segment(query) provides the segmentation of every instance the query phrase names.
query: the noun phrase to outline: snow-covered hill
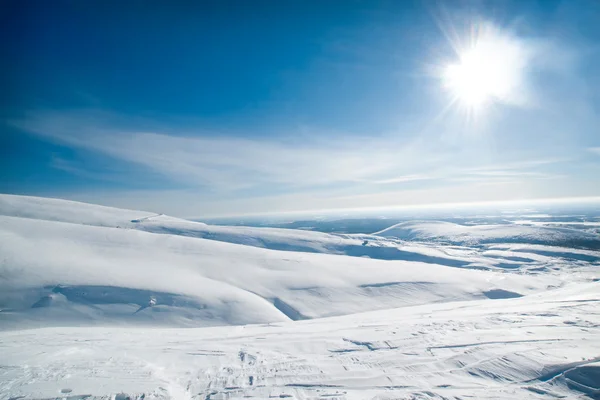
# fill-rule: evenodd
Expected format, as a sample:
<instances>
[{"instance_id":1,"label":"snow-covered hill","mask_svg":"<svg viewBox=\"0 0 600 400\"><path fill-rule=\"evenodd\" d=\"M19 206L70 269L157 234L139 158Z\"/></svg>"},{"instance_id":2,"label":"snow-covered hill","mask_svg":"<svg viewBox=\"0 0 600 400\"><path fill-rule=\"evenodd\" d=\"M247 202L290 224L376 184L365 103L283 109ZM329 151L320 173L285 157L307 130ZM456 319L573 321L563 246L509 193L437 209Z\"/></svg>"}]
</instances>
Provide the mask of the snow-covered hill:
<instances>
[{"instance_id":1,"label":"snow-covered hill","mask_svg":"<svg viewBox=\"0 0 600 400\"><path fill-rule=\"evenodd\" d=\"M341 235L285 229L213 226L154 213L119 209L53 199L0 195L0 347L0 398L82 398L90 396L201 399L266 398L415 398L470 397L513 398L598 395L600 332L598 272L600 253L591 246L597 238L575 229L513 225L464 226L434 221L397 225L373 235Z\"/></svg>"},{"instance_id":2,"label":"snow-covered hill","mask_svg":"<svg viewBox=\"0 0 600 400\"><path fill-rule=\"evenodd\" d=\"M372 235L327 234L318 232L287 229L219 226L184 220L150 212L127 210L62 200L24 196L0 195L0 215L51 221L69 222L77 224L139 230L148 232L207 239L277 250L324 253L389 260L417 261L456 267L487 269L523 268L538 269L547 267L544 255L551 253L553 263L564 258L568 260L600 261L600 252L571 246L575 237L595 247L600 244L600 236L578 230L558 227L534 227L519 225L499 225L467 226L437 221L429 221L399 224Z\"/></svg>"},{"instance_id":3,"label":"snow-covered hill","mask_svg":"<svg viewBox=\"0 0 600 400\"><path fill-rule=\"evenodd\" d=\"M467 226L443 221L418 221L400 223L373 234L384 237L393 237L406 240L412 240L429 241L468 245L478 245L492 243L514 243L564 246L588 249L600 250L600 235L585 231L557 226L531 226L520 224L474 225Z\"/></svg>"},{"instance_id":4,"label":"snow-covered hill","mask_svg":"<svg viewBox=\"0 0 600 400\"><path fill-rule=\"evenodd\" d=\"M185 232L185 228L205 225L162 216L142 222L130 216L147 214L108 209L53 201L47 206L42 199L30 202L16 213L17 208L0 209L3 213L29 216L0 216L0 272L4 278L0 284L0 324L11 328L45 325L73 325L107 323L149 323L202 326L211 325L261 323L342 315L373 310L436 302L519 296L561 284L558 278L455 269L430 263L376 260L365 258L274 250L172 234L155 234L137 230L145 229L151 220L154 227L169 226L172 232ZM311 232L238 228L222 228L231 231L234 240L244 235L251 241L274 237L294 248L301 239L323 250L336 236ZM132 229L106 227L112 222ZM43 207L36 214L32 209L41 203ZM85 209L91 211L92 217L85 217ZM73 223L80 215L83 223Z\"/></svg>"},{"instance_id":5,"label":"snow-covered hill","mask_svg":"<svg viewBox=\"0 0 600 400\"><path fill-rule=\"evenodd\" d=\"M0 215L41 220L67 222L78 224L113 227L121 225L131 225L131 219L136 218L140 219L156 215L156 213L128 210L58 199L46 198L27 196L8 195L2 194L0 197Z\"/></svg>"}]
</instances>

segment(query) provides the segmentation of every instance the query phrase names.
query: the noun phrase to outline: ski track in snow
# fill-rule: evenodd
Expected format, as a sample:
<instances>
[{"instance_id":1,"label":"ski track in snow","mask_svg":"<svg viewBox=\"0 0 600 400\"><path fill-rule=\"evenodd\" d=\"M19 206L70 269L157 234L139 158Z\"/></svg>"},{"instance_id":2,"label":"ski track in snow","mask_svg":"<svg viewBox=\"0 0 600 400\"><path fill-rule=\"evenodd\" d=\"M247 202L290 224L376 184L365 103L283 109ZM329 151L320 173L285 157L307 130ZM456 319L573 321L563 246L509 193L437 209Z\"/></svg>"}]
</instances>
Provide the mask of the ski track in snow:
<instances>
[{"instance_id":1,"label":"ski track in snow","mask_svg":"<svg viewBox=\"0 0 600 400\"><path fill-rule=\"evenodd\" d=\"M35 197L0 195L0 399L230 399L252 398L337 399L600 398L600 297L598 235L562 226L487 225L466 226L436 221L401 223L372 235L339 235L281 229L213 226L155 214Z\"/></svg>"}]
</instances>

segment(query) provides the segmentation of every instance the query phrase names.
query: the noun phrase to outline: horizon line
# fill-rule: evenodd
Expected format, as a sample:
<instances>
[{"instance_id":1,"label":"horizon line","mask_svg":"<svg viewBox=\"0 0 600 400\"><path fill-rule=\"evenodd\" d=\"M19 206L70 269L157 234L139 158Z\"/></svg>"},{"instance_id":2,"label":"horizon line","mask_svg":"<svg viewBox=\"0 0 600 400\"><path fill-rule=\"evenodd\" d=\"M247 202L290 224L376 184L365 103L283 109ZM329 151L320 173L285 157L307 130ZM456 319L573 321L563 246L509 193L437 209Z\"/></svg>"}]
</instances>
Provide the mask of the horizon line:
<instances>
[{"instance_id":1,"label":"horizon line","mask_svg":"<svg viewBox=\"0 0 600 400\"><path fill-rule=\"evenodd\" d=\"M212 216L188 217L185 218L193 221L230 218L253 217L284 216L319 214L328 213L354 213L365 212L415 210L428 208L437 209L441 209L455 207L461 208L471 206L476 207L481 206L530 204L575 203L591 203L598 202L600 205L600 196L579 196L577 197L567 197L507 200L497 200L466 202L433 203L421 204L415 204L388 206L361 207L351 208L335 208L297 211L281 211L261 213L231 214L224 214Z\"/></svg>"}]
</instances>

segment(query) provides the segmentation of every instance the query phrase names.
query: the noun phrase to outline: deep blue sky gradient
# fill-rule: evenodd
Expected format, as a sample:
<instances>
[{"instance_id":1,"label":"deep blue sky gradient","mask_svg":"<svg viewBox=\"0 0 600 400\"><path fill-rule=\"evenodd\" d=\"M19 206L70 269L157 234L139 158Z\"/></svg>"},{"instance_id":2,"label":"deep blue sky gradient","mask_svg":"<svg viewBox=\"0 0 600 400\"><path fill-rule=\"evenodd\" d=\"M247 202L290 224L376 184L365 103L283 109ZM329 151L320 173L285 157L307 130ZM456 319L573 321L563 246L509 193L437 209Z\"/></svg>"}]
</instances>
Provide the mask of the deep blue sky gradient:
<instances>
[{"instance_id":1,"label":"deep blue sky gradient","mask_svg":"<svg viewBox=\"0 0 600 400\"><path fill-rule=\"evenodd\" d=\"M171 173L98 148L99 145L76 144L64 135L99 138L92 128L108 130L126 140L132 132L159 132L161 135L219 140L242 139L264 144L283 140L292 147L311 142L311 148L326 149L340 145L359 149L364 141L386 141L393 135L393 146L434 134L423 141L438 151L462 155L474 161L472 167L539 159L566 158L578 160L557 166L553 161L536 173L577 176L563 186L563 197L600 195L600 190L588 190L598 180L588 171L598 170L596 150L600 145L596 124L600 108L600 6L594 1L200 1L200 2L132 1L6 1L1 3L0 192L57 196L137 208L181 208L170 205L172 195L148 204L135 204L149 194L181 190L192 199L205 199L178 214L208 214L294 210L301 204L283 204L283 207L251 206L246 211L241 201L231 206L203 208L207 202L237 201L262 195L308 194L323 188L344 189L344 194L323 194L325 199L356 194L375 194L391 188L372 188L360 180L335 178L313 187L294 187L294 182L255 180L255 172L242 179L251 185L224 190L203 182L174 179ZM440 89L440 82L430 75L431 66L455 56L443 33L448 28L468 33L469 21L482 18L526 38L544 39L566 52L572 49L577 61L557 68L533 70L528 79L548 104L526 110L498 106L490 113L494 134L489 134L484 144L480 139L465 139L460 124L433 122L447 102ZM44 135L49 115L78 120L75 132ZM393 184L393 191L414 190L416 178ZM398 165L398 175L413 176L426 170ZM447 179L427 179L423 191L435 183L439 189L449 185ZM545 187L526 196L561 196ZM309 207L328 208L336 202L317 200ZM566 99L571 107L563 115L554 111ZM43 115L35 130L22 125ZM241 167L215 163L218 171ZM62 127L60 122L47 129L53 132ZM385 204L403 203L391 197ZM280 206L288 200L272 200ZM360 200L356 206L370 205Z\"/></svg>"}]
</instances>

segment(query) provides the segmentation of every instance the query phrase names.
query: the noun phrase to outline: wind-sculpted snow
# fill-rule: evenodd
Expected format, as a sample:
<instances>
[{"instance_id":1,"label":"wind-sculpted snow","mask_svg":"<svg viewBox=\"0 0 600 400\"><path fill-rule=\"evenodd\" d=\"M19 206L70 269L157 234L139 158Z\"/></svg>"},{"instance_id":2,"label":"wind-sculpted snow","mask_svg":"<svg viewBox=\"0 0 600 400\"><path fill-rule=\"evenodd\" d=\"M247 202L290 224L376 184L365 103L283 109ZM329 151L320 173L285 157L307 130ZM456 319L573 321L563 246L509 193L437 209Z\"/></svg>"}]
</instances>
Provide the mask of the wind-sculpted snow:
<instances>
[{"instance_id":1,"label":"wind-sculpted snow","mask_svg":"<svg viewBox=\"0 0 600 400\"><path fill-rule=\"evenodd\" d=\"M433 302L482 298L491 290L505 290L523 295L558 283L557 278L537 279L527 276L448 268L438 265L403 261L388 261L320 254L278 251L202 239L137 231L13 217L0 217L0 272L3 278L0 284L0 323L5 326L19 326L26 321L42 321L46 324L67 325L100 321L141 323L146 319L155 322L201 325L260 323L302 318L314 318Z\"/></svg>"},{"instance_id":2,"label":"wind-sculpted snow","mask_svg":"<svg viewBox=\"0 0 600 400\"><path fill-rule=\"evenodd\" d=\"M520 298L494 301L486 300L425 305L331 318L264 325L194 329L98 328L51 328L1 333L0 382L1 398L138 399L240 399L244 398L335 399L497 399L598 398L600 387L600 301L597 283L588 283Z\"/></svg>"}]
</instances>

